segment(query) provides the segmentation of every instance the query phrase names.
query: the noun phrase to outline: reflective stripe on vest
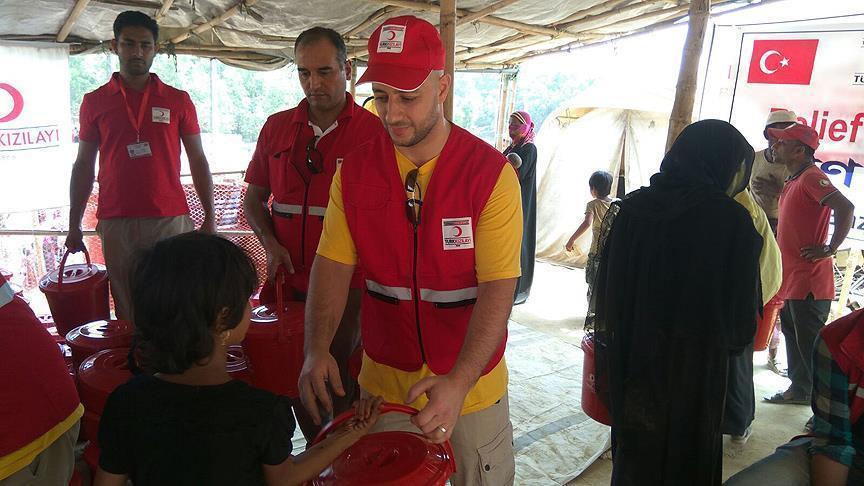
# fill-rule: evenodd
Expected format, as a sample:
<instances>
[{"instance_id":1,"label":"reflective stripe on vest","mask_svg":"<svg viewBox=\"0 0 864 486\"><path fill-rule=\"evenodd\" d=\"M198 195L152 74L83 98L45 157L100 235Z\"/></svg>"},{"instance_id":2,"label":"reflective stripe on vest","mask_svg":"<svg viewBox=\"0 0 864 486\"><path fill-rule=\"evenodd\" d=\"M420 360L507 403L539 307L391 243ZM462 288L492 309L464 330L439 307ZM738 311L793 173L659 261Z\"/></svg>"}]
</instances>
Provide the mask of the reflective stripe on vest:
<instances>
[{"instance_id":1,"label":"reflective stripe on vest","mask_svg":"<svg viewBox=\"0 0 864 486\"><path fill-rule=\"evenodd\" d=\"M312 216L316 216L323 217L325 216L326 208L327 207L313 206L309 206L308 209L308 215Z\"/></svg>"},{"instance_id":2,"label":"reflective stripe on vest","mask_svg":"<svg viewBox=\"0 0 864 486\"><path fill-rule=\"evenodd\" d=\"M366 279L366 285L368 290L382 295L388 297L394 298L395 299L408 301L412 300L411 289L407 287L386 286L372 280Z\"/></svg>"},{"instance_id":3,"label":"reflective stripe on vest","mask_svg":"<svg viewBox=\"0 0 864 486\"><path fill-rule=\"evenodd\" d=\"M419 289L421 300L434 303L454 303L468 301L477 298L477 287L469 287L455 290L442 291L422 288Z\"/></svg>"},{"instance_id":4,"label":"reflective stripe on vest","mask_svg":"<svg viewBox=\"0 0 864 486\"><path fill-rule=\"evenodd\" d=\"M277 213L284 214L302 214L302 206L300 205L286 204L274 202L272 204L272 210Z\"/></svg>"}]
</instances>

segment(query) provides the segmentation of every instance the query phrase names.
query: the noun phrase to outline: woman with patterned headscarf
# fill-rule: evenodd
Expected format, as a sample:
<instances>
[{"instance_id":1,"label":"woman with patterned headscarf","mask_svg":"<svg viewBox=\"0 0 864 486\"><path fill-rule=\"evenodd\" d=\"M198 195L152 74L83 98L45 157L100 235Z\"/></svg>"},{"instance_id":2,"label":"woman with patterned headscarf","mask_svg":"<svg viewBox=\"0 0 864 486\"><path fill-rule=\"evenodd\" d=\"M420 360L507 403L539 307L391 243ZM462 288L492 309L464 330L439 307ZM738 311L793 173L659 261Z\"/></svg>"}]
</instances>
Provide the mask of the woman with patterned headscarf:
<instances>
[{"instance_id":1,"label":"woman with patterned headscarf","mask_svg":"<svg viewBox=\"0 0 864 486\"><path fill-rule=\"evenodd\" d=\"M763 242L748 211L733 198L746 189L754 157L754 151L736 128L720 120L704 120L686 127L665 157L649 185L612 204L600 232L600 263L593 292L596 381L607 384L597 391L608 398L613 424L613 486L648 485L691 485L720 486L722 478L722 427L730 358L739 355L752 343L761 300L759 260Z\"/></svg>"},{"instance_id":2,"label":"woman with patterned headscarf","mask_svg":"<svg viewBox=\"0 0 864 486\"><path fill-rule=\"evenodd\" d=\"M534 125L529 114L524 111L515 111L510 117L508 129L511 143L504 151L504 155L515 153L521 158L522 164L517 170L521 186L523 218L523 235L521 251L521 276L518 282L515 297L515 304L525 303L529 295L533 277L536 240L536 170L537 150L533 142L534 138Z\"/></svg>"}]
</instances>

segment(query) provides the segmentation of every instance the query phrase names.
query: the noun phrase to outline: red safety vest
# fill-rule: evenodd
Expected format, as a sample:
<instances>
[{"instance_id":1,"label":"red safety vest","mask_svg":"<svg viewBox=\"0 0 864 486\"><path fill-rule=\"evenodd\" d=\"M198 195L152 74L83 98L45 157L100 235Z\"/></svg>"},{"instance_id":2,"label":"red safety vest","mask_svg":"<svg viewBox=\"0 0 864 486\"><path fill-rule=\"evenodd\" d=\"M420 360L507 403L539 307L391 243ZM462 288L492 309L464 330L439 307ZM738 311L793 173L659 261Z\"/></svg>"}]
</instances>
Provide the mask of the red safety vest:
<instances>
[{"instance_id":1,"label":"red safety vest","mask_svg":"<svg viewBox=\"0 0 864 486\"><path fill-rule=\"evenodd\" d=\"M501 154L463 129L453 125L448 139L439 157L428 187L421 187L422 205L420 225L414 226L406 214L407 194L396 163L393 143L387 135L379 137L346 158L342 170L343 196L347 220L358 254L358 264L365 278L366 289L362 302L362 339L365 352L376 362L407 371L417 370L425 363L437 375L449 373L462 347L476 299L478 284L475 271L474 235L479 218L506 162ZM484 370L485 375L501 360L506 343L505 337Z\"/></svg>"},{"instance_id":2,"label":"red safety vest","mask_svg":"<svg viewBox=\"0 0 864 486\"><path fill-rule=\"evenodd\" d=\"M358 106L350 95L346 95L347 101L345 110L352 114L349 119L340 117L337 128L323 138L328 141L329 149L323 152L323 170L316 174L306 167L306 143L296 143L304 130L308 130L308 102L304 99L295 111L291 124L286 127L287 135L281 146L286 147L270 155L269 163L285 166L286 190L272 195L271 214L276 238L289 252L295 272L288 280L289 289L302 296L308 291L309 275L323 227L324 214L329 200L329 189L338 165L345 154L383 131L380 121L372 114Z\"/></svg>"}]
</instances>

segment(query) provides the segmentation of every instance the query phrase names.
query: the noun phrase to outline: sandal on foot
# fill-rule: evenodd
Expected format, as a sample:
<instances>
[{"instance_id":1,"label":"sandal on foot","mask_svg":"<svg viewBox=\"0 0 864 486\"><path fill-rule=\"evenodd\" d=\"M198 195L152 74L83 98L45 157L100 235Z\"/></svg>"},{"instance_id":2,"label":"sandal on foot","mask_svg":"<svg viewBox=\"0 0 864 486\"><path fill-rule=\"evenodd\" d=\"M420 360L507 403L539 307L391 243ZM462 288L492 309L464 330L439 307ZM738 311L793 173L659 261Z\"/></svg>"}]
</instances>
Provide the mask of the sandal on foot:
<instances>
[{"instance_id":1,"label":"sandal on foot","mask_svg":"<svg viewBox=\"0 0 864 486\"><path fill-rule=\"evenodd\" d=\"M794 397L788 398L785 397L785 392L781 391L769 396L764 396L763 400L770 403L781 404L809 405L811 404L811 399L808 397L798 398Z\"/></svg>"}]
</instances>

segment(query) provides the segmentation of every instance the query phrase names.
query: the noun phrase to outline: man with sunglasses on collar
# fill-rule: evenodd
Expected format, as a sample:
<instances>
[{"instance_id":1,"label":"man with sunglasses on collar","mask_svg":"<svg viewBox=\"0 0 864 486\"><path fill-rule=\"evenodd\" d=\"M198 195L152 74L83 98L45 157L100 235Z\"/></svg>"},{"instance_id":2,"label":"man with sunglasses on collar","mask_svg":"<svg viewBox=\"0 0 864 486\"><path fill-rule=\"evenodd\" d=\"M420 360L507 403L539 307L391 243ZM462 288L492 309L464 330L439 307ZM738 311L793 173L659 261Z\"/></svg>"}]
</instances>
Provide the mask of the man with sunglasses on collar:
<instances>
[{"instance_id":1,"label":"man with sunglasses on collar","mask_svg":"<svg viewBox=\"0 0 864 486\"><path fill-rule=\"evenodd\" d=\"M270 304L275 302L274 280L278 269L285 278L284 291L290 300L304 300L308 285L309 273L321 232L332 178L345 153L383 131L379 119L360 107L346 90L346 81L351 79L352 65L347 59L346 46L340 35L332 29L315 27L301 33L295 44L295 62L300 83L306 96L297 107L271 115L263 127L245 177L248 187L244 203L245 214L267 254L267 280L261 292L261 303ZM341 327L331 349L339 364L343 381L353 381L347 369L347 362L359 341L359 309L360 289L349 292ZM311 439L317 429L300 406L295 406L299 424L307 439ZM336 402L337 413L349 408L354 398L350 392L354 387L346 382L347 395ZM358 287L360 282L357 278L352 287Z\"/></svg>"},{"instance_id":2,"label":"man with sunglasses on collar","mask_svg":"<svg viewBox=\"0 0 864 486\"><path fill-rule=\"evenodd\" d=\"M520 187L515 171L498 151L445 118L443 106L453 79L444 72L444 51L439 34L431 23L406 15L385 21L369 38L369 65L359 83L371 82L377 111L387 132L348 154L334 178L322 236L312 271L306 311L306 358L300 381L301 399L318 422L318 406L331 410L331 392L338 396L344 392L336 364L328 349L339 323L352 275L358 267L364 276L362 335L364 354L359 380L362 394L383 396L386 401L410 405L420 410L416 415L384 414L375 431L398 429L422 433L434 443L452 442L457 472L449 479L454 486L514 483L514 461L507 389L507 367L503 357L516 280L519 276L522 224Z\"/></svg>"}]
</instances>

